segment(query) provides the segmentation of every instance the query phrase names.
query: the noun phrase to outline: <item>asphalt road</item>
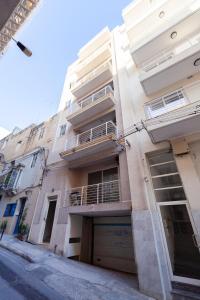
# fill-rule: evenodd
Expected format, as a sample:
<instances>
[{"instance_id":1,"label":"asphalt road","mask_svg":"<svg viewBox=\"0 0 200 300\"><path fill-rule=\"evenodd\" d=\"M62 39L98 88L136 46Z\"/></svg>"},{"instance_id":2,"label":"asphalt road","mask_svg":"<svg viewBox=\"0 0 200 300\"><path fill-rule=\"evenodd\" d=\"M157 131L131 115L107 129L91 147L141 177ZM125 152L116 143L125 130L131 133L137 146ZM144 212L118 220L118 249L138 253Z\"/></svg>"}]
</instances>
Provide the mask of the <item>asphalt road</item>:
<instances>
[{"instance_id":1,"label":"asphalt road","mask_svg":"<svg viewBox=\"0 0 200 300\"><path fill-rule=\"evenodd\" d=\"M42 280L47 274L48 270L44 269L40 269L38 273L31 271L31 264L19 257L4 249L0 248L0 300L25 300L23 299L32 300L57 300L70 299L62 296L52 289L45 284Z\"/></svg>"}]
</instances>

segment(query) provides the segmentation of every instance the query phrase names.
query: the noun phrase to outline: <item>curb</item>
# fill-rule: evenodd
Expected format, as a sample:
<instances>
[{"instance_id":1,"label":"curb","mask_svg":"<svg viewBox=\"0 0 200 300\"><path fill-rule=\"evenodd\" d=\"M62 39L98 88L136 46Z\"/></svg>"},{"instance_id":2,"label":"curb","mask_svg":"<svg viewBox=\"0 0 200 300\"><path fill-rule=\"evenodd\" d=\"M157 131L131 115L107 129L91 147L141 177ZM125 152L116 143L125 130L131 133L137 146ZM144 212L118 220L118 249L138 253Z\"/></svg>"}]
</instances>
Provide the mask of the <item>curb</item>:
<instances>
[{"instance_id":1,"label":"curb","mask_svg":"<svg viewBox=\"0 0 200 300\"><path fill-rule=\"evenodd\" d=\"M7 245L0 243L0 247L9 251L21 257L31 263L35 263L35 262L29 255L25 254L19 250L15 249L12 248Z\"/></svg>"}]
</instances>

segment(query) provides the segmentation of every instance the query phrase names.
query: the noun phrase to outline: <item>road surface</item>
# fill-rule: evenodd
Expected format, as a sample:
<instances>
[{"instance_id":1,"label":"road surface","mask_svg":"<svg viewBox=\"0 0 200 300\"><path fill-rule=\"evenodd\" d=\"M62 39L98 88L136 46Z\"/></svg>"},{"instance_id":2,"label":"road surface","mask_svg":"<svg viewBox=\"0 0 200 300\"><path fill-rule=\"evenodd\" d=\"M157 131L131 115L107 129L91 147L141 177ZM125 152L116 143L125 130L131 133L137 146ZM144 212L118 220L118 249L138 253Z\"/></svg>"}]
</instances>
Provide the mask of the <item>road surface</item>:
<instances>
[{"instance_id":1,"label":"road surface","mask_svg":"<svg viewBox=\"0 0 200 300\"><path fill-rule=\"evenodd\" d=\"M42 280L43 276L45 276L48 271L47 269L40 269L39 272L35 273L34 270L30 272L29 268L31 264L26 261L20 257L17 256L4 249L0 248L0 300L52 300L56 300L71 299L62 296L52 289L45 284Z\"/></svg>"}]
</instances>

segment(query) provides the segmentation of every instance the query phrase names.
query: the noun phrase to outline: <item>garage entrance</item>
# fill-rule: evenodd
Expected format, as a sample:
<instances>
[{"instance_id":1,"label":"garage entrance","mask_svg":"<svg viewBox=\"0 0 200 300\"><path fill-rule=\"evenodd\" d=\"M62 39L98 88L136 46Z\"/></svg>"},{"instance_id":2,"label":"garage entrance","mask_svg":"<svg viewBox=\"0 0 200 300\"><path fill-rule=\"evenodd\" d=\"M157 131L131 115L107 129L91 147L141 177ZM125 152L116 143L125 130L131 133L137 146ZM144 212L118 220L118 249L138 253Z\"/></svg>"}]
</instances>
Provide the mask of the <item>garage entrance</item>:
<instances>
[{"instance_id":1,"label":"garage entrance","mask_svg":"<svg viewBox=\"0 0 200 300\"><path fill-rule=\"evenodd\" d=\"M136 273L136 267L134 258L133 241L132 237L131 220L131 216L125 216L121 217L83 217L82 226L82 232L80 254L80 261L111 269L125 272L130 273Z\"/></svg>"}]
</instances>

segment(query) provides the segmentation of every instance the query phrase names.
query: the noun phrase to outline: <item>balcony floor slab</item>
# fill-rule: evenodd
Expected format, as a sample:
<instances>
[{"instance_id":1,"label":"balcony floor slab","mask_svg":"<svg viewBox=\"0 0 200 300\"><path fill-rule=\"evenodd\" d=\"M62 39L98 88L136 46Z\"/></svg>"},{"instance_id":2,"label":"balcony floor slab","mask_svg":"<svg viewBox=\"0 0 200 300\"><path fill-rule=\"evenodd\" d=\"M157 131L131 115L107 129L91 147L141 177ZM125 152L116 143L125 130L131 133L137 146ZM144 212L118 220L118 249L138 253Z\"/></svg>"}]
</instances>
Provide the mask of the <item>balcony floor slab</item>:
<instances>
[{"instance_id":1,"label":"balcony floor slab","mask_svg":"<svg viewBox=\"0 0 200 300\"><path fill-rule=\"evenodd\" d=\"M170 121L162 122L162 124L152 125L148 126L147 124L147 129L151 136L154 142L159 142L176 138L181 137L195 133L200 132L200 113L195 115L194 115L183 118L180 120L173 119ZM170 119L170 114L169 117Z\"/></svg>"},{"instance_id":2,"label":"balcony floor slab","mask_svg":"<svg viewBox=\"0 0 200 300\"><path fill-rule=\"evenodd\" d=\"M81 124L85 124L84 125L92 119L93 120L95 119L94 116L97 116L98 119L99 114L100 114L106 111L115 105L112 97L110 96L106 96L94 102L87 106L82 109L80 109L76 112L68 116L67 119L75 128L80 127Z\"/></svg>"},{"instance_id":3,"label":"balcony floor slab","mask_svg":"<svg viewBox=\"0 0 200 300\"><path fill-rule=\"evenodd\" d=\"M76 214L86 216L126 216L131 214L131 201L126 201L122 202L118 201L120 202L114 202L98 204L94 204L78 206L72 206L68 207L68 212L71 214Z\"/></svg>"}]
</instances>

